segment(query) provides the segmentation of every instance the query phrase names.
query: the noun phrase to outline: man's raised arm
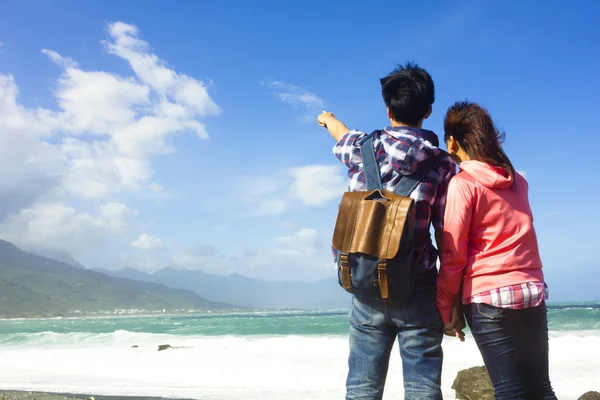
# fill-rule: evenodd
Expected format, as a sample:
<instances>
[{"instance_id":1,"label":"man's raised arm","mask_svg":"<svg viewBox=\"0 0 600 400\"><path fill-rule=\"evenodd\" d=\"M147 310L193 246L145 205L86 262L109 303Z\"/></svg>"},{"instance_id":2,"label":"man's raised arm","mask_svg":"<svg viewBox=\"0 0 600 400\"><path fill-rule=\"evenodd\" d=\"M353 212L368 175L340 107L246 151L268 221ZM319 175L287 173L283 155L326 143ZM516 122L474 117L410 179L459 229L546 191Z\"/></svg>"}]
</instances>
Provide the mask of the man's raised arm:
<instances>
[{"instance_id":1,"label":"man's raised arm","mask_svg":"<svg viewBox=\"0 0 600 400\"><path fill-rule=\"evenodd\" d=\"M318 116L318 122L320 126L327 128L330 133L335 140L338 141L347 133L350 131L345 125L344 123L336 119L333 113L324 111Z\"/></svg>"}]
</instances>

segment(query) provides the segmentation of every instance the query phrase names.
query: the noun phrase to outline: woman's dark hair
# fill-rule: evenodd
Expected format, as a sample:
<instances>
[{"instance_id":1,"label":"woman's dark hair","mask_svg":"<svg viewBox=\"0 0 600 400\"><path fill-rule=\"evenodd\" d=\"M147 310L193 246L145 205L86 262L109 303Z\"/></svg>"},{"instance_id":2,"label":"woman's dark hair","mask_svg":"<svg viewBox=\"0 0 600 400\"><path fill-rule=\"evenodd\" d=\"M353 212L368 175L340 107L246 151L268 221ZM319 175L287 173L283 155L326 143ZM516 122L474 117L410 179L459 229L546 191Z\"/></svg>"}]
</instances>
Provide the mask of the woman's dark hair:
<instances>
[{"instance_id":1,"label":"woman's dark hair","mask_svg":"<svg viewBox=\"0 0 600 400\"><path fill-rule=\"evenodd\" d=\"M479 105L468 101L459 101L450 107L447 112L444 123L444 140L447 142L450 136L454 137L469 156L473 159L506 169L512 176L515 172L513 166L501 145L505 137L505 133L498 130L487 110Z\"/></svg>"}]
</instances>

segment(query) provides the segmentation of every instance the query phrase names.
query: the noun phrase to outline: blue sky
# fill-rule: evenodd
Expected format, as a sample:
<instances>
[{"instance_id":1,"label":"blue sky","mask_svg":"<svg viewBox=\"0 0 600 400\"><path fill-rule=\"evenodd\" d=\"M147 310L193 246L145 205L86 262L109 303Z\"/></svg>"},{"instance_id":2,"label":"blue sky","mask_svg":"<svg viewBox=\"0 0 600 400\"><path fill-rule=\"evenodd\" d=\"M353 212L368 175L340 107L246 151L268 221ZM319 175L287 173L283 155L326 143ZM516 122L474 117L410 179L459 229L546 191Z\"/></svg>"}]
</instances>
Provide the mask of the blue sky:
<instances>
[{"instance_id":1,"label":"blue sky","mask_svg":"<svg viewBox=\"0 0 600 400\"><path fill-rule=\"evenodd\" d=\"M507 136L505 147L517 169L526 172L547 279L557 299L579 299L595 297L598 237L598 166L594 154L600 143L595 113L599 109L600 29L593 17L600 14L600 4L594 1L562 2L380 2L214 2L20 1L0 4L0 164L5 172L0 180L0 236L27 248L44 247L68 251L89 267L157 269L166 266L201 269L219 273L235 272L267 279L317 279L334 274L328 249L339 197L345 186L343 168L332 155L333 140L316 123L317 114L325 107L353 128L371 130L387 124L378 81L398 63L415 60L432 74L436 87L435 110L424 126L442 134L444 112L453 101L467 98L485 105Z\"/></svg>"}]
</instances>

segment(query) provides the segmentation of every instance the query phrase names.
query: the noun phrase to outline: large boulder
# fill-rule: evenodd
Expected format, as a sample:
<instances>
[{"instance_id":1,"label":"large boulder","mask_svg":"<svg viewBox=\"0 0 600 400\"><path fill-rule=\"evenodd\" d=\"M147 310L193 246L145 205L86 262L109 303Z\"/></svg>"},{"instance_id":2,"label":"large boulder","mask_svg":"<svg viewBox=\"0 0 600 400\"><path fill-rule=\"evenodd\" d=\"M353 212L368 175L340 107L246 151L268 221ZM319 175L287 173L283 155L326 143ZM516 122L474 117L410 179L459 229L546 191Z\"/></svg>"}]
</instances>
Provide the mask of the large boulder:
<instances>
[{"instance_id":1,"label":"large boulder","mask_svg":"<svg viewBox=\"0 0 600 400\"><path fill-rule=\"evenodd\" d=\"M582 395L578 400L600 400L600 392L593 391L589 391Z\"/></svg>"},{"instance_id":2,"label":"large boulder","mask_svg":"<svg viewBox=\"0 0 600 400\"><path fill-rule=\"evenodd\" d=\"M469 400L494 400L494 390L486 368L482 366L478 367L474 367L464 370L459 371L452 387L455 391L455 395L456 399Z\"/></svg>"}]
</instances>

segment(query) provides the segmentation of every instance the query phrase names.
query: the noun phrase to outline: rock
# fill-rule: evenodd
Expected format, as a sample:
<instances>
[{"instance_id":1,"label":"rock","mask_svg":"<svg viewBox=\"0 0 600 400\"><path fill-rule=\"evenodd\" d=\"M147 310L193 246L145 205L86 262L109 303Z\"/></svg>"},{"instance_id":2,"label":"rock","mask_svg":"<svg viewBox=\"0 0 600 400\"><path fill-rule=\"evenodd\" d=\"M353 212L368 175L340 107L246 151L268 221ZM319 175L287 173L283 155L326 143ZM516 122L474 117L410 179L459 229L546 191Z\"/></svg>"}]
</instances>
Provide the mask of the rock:
<instances>
[{"instance_id":1,"label":"rock","mask_svg":"<svg viewBox=\"0 0 600 400\"><path fill-rule=\"evenodd\" d=\"M137 348L140 346L136 345L133 345L132 348Z\"/></svg>"},{"instance_id":2,"label":"rock","mask_svg":"<svg viewBox=\"0 0 600 400\"><path fill-rule=\"evenodd\" d=\"M582 395L578 400L600 400L600 392L593 391L589 391Z\"/></svg>"},{"instance_id":3,"label":"rock","mask_svg":"<svg viewBox=\"0 0 600 400\"><path fill-rule=\"evenodd\" d=\"M167 344L165 345L159 345L158 347L158 351L162 351L164 350L171 349L173 348L169 345Z\"/></svg>"},{"instance_id":4,"label":"rock","mask_svg":"<svg viewBox=\"0 0 600 400\"><path fill-rule=\"evenodd\" d=\"M469 400L494 400L495 394L490 378L485 367L481 366L459 371L451 388L455 390L456 399Z\"/></svg>"}]
</instances>

